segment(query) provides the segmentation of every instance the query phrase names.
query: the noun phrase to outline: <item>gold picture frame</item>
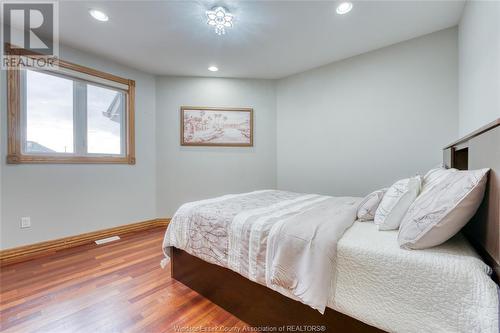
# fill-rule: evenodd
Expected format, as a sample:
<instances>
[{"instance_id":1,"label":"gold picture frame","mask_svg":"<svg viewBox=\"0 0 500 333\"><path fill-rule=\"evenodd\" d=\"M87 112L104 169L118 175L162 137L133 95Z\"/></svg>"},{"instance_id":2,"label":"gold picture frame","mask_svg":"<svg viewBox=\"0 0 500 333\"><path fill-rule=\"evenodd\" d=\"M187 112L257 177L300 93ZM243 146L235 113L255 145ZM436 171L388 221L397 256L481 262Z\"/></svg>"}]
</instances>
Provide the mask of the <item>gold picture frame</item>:
<instances>
[{"instance_id":1,"label":"gold picture frame","mask_svg":"<svg viewBox=\"0 0 500 333\"><path fill-rule=\"evenodd\" d=\"M182 106L180 110L180 136L181 146L208 146L231 147L253 147L253 108L213 107L204 107Z\"/></svg>"}]
</instances>

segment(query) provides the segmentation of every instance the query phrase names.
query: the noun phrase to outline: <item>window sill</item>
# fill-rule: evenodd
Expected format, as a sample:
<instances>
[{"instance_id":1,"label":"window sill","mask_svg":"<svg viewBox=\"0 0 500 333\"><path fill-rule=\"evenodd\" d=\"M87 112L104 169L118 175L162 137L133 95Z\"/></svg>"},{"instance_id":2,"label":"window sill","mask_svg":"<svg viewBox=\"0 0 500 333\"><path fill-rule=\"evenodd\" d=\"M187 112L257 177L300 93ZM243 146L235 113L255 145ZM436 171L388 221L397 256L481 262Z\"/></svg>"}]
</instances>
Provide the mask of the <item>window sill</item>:
<instances>
[{"instance_id":1,"label":"window sill","mask_svg":"<svg viewBox=\"0 0 500 333\"><path fill-rule=\"evenodd\" d=\"M7 163L10 164L127 164L134 165L136 161L134 157L109 157L81 156L50 156L28 155L7 155Z\"/></svg>"}]
</instances>

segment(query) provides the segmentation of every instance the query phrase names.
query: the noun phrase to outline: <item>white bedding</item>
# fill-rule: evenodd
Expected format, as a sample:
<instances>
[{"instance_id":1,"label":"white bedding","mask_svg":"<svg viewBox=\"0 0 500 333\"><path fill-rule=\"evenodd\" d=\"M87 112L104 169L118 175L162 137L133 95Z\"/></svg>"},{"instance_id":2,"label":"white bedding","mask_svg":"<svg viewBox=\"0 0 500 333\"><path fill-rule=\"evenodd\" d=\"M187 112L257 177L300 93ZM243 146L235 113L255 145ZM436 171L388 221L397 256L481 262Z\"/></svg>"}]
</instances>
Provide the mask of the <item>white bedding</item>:
<instances>
[{"instance_id":1,"label":"white bedding","mask_svg":"<svg viewBox=\"0 0 500 333\"><path fill-rule=\"evenodd\" d=\"M488 275L491 269L482 262L470 245L460 234L440 246L424 250L405 250L398 247L397 231L379 231L373 222L354 222L336 244L336 251L329 253L335 258L331 264L316 269L316 277L318 271L329 279L330 288L325 287L325 296L328 307L390 332L499 332L499 299L497 287ZM179 209L165 234L164 247L175 246L209 262L230 268L252 280L265 285L293 299L304 301L297 293L278 284L269 283L269 274L276 265L269 258L265 258L269 239L272 251L284 234L302 234L306 225L279 231L280 221L301 221L295 217L319 207L330 197L275 191L259 191L250 193L254 198L247 198L248 194L232 195L186 204ZM305 262L288 257L282 259L274 253L280 263L287 267L285 276L298 271L296 265ZM302 273L293 278L311 283L312 279ZM313 212L314 225L321 225L321 215ZM274 233L262 233L263 228L269 231L275 225ZM359 202L357 198L343 198L348 201ZM336 237L337 231L328 236ZM312 251L308 257L318 254ZM333 270L328 275L325 269Z\"/></svg>"},{"instance_id":2,"label":"white bedding","mask_svg":"<svg viewBox=\"0 0 500 333\"><path fill-rule=\"evenodd\" d=\"M499 332L499 303L497 286L489 277L490 268L482 262L467 241L459 234L440 246L424 250L406 250L399 248L397 240L397 231L378 231L375 224L368 222L355 222L338 243L336 269L336 287L330 296L329 307L369 324L391 332Z\"/></svg>"},{"instance_id":3,"label":"white bedding","mask_svg":"<svg viewBox=\"0 0 500 333\"><path fill-rule=\"evenodd\" d=\"M355 220L357 207L362 198L324 196L313 194L302 194L282 191L268 190L227 196L185 204L175 214L166 232L163 245L164 249L173 246L207 261L230 269L256 282L272 288L282 288L304 303L323 313L327 305L329 290L335 273L336 243Z\"/></svg>"}]
</instances>

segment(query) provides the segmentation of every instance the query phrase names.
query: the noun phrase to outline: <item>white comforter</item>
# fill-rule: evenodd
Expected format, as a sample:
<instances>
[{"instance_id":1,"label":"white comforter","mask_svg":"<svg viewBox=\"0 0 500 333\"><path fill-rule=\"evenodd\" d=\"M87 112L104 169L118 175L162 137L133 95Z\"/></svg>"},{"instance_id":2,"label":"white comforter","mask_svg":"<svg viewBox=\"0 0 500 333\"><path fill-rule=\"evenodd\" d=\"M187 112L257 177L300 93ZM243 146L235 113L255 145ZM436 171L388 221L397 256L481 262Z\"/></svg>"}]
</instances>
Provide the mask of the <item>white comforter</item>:
<instances>
[{"instance_id":1,"label":"white comforter","mask_svg":"<svg viewBox=\"0 0 500 333\"><path fill-rule=\"evenodd\" d=\"M361 199L349 197L334 197L310 194L301 194L281 191L267 190L235 195L227 195L222 197L185 204L177 211L168 227L163 244L164 250L172 246L183 250L204 260L233 270L254 281L281 292L285 291L302 302L324 313L334 278L337 241L355 220L357 206Z\"/></svg>"},{"instance_id":2,"label":"white comforter","mask_svg":"<svg viewBox=\"0 0 500 333\"><path fill-rule=\"evenodd\" d=\"M492 271L479 257L463 236L459 234L440 246L423 250L406 250L399 248L397 240L397 231L378 231L377 226L370 222L355 222L338 242L336 268L336 287L330 296L329 307L389 332L430 332L499 333L499 300L497 287L488 274Z\"/></svg>"}]
</instances>

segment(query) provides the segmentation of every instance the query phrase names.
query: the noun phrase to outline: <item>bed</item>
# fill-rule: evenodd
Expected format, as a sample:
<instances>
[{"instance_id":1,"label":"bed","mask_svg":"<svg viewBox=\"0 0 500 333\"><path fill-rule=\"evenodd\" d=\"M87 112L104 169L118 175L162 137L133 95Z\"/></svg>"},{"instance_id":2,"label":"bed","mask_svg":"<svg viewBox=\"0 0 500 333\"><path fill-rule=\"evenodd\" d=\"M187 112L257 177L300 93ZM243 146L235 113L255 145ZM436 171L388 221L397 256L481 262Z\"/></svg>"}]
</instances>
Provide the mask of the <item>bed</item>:
<instances>
[{"instance_id":1,"label":"bed","mask_svg":"<svg viewBox=\"0 0 500 333\"><path fill-rule=\"evenodd\" d=\"M302 331L316 330L357 332L378 331L409 332L433 331L442 332L498 332L499 294L497 285L494 281L498 268L494 244L491 239L499 236L485 231L498 221L498 206L490 204L491 197L498 195L496 165L491 165L492 171L485 201L468 228L440 246L424 250L412 251L400 249L397 242L397 232L379 232L373 223L355 221L355 209L362 198L345 197L341 198L270 190L225 196L187 204L181 207L172 220L165 235L164 251L172 263L172 276L252 325L265 329L287 325ZM464 140L452 146L453 166L463 168L463 157L456 157L455 151L463 150ZM467 148L474 152L475 138L493 132L484 131L474 136L466 138ZM335 223L324 224L325 216L335 216ZM495 135L479 146L483 147L500 136L497 131ZM467 164L474 165L467 155ZM481 230L483 238L473 228ZM499 131L497 125L490 128ZM447 150L444 154L446 164Z\"/></svg>"}]
</instances>

